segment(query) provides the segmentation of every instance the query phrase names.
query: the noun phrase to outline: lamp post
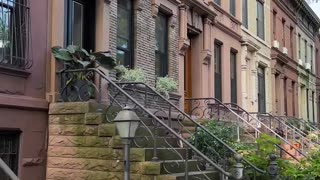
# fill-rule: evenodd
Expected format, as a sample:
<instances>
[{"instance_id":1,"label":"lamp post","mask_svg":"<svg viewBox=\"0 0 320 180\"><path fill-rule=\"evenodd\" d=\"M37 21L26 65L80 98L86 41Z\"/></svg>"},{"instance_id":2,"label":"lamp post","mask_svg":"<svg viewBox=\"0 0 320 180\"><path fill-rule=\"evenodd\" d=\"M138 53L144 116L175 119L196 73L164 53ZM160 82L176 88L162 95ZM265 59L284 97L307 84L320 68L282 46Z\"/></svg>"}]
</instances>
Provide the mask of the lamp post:
<instances>
[{"instance_id":1,"label":"lamp post","mask_svg":"<svg viewBox=\"0 0 320 180\"><path fill-rule=\"evenodd\" d=\"M140 118L137 115L130 107L126 106L127 107L124 107L122 111L119 112L113 121L116 125L120 138L123 139L123 142L125 146L124 166L124 180L130 180L130 153L130 145L131 141L135 136L136 131L140 122Z\"/></svg>"}]
</instances>

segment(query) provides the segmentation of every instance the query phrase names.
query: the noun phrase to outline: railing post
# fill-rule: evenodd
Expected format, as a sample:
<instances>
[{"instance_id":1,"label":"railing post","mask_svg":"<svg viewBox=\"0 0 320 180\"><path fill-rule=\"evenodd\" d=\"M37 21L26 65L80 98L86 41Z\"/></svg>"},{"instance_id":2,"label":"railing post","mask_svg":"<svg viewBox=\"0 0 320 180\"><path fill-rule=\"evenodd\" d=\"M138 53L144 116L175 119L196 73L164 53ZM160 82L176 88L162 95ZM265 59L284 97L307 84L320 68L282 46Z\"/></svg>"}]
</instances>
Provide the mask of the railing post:
<instances>
[{"instance_id":1,"label":"railing post","mask_svg":"<svg viewBox=\"0 0 320 180\"><path fill-rule=\"evenodd\" d=\"M270 161L268 169L269 177L270 175L271 180L276 180L278 176L278 169L279 171L278 165L276 160L277 158L275 154L271 154L270 157Z\"/></svg>"},{"instance_id":2,"label":"railing post","mask_svg":"<svg viewBox=\"0 0 320 180\"><path fill-rule=\"evenodd\" d=\"M188 146L185 146L186 153L185 151L186 155L185 153L185 180L188 180L189 169L188 166L189 155Z\"/></svg>"},{"instance_id":3,"label":"railing post","mask_svg":"<svg viewBox=\"0 0 320 180\"><path fill-rule=\"evenodd\" d=\"M232 176L234 179L239 180L243 179L243 173L244 167L242 163L241 164L242 158L240 154L235 154L234 159L235 157L236 162L233 167L233 171Z\"/></svg>"}]
</instances>

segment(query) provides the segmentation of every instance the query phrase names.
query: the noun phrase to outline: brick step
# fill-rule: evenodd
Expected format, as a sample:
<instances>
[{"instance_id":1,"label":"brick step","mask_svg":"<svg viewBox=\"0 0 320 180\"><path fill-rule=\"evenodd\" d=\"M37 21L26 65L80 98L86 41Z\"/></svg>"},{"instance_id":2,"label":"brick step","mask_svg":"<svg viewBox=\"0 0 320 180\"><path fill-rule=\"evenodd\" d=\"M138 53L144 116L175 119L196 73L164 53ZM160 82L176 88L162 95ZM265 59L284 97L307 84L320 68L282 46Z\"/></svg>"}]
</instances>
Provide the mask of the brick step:
<instances>
[{"instance_id":1,"label":"brick step","mask_svg":"<svg viewBox=\"0 0 320 180\"><path fill-rule=\"evenodd\" d=\"M166 160L168 161L161 162L161 167L160 174L164 174L179 173L184 173L184 172L186 168L186 161L184 160ZM201 164L196 160L190 160L187 162L188 166L188 171L204 171L205 169L205 165Z\"/></svg>"},{"instance_id":2,"label":"brick step","mask_svg":"<svg viewBox=\"0 0 320 180\"><path fill-rule=\"evenodd\" d=\"M188 175L188 180L209 180L207 179L214 180L219 180L220 178L219 173L216 171L197 171L195 172L189 172ZM173 173L175 174L163 175L159 175L157 178L157 180L185 180L185 173Z\"/></svg>"},{"instance_id":3,"label":"brick step","mask_svg":"<svg viewBox=\"0 0 320 180\"><path fill-rule=\"evenodd\" d=\"M167 160L182 160L186 158L186 149L184 148L157 148L157 156L158 160L162 161ZM153 148L145 148L145 160L148 161L152 161L153 156L154 152ZM188 152L188 159L191 159L192 153L191 149L189 149Z\"/></svg>"}]
</instances>

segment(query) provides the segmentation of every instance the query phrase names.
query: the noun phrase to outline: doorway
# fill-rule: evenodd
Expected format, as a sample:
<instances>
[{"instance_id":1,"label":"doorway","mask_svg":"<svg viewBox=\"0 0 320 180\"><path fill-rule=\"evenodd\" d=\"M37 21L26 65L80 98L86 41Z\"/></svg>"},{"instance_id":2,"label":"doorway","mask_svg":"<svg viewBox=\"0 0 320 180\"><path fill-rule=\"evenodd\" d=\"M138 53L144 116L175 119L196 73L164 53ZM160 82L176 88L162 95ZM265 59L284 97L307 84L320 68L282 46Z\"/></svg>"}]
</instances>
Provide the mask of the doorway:
<instances>
[{"instance_id":1,"label":"doorway","mask_svg":"<svg viewBox=\"0 0 320 180\"><path fill-rule=\"evenodd\" d=\"M190 45L189 48L187 50L186 54L184 58L184 93L185 99L192 98L192 70L191 66L192 60L192 49ZM191 101L185 101L184 105L185 107L185 112L189 113L191 109ZM191 45L191 41L190 39L190 43Z\"/></svg>"},{"instance_id":2,"label":"doorway","mask_svg":"<svg viewBox=\"0 0 320 180\"><path fill-rule=\"evenodd\" d=\"M263 113L267 112L266 111L266 105L265 88L265 69L261 67L258 67L258 112Z\"/></svg>"}]
</instances>

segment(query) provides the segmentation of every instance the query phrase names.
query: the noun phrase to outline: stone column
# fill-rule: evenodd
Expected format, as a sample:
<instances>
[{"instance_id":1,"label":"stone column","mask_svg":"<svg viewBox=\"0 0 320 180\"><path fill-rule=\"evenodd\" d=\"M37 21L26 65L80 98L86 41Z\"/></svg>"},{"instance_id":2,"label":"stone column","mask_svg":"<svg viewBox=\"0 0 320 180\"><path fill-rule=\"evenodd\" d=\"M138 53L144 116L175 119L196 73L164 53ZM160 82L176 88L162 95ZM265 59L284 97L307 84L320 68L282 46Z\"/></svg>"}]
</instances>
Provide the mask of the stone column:
<instances>
[{"instance_id":1,"label":"stone column","mask_svg":"<svg viewBox=\"0 0 320 180\"><path fill-rule=\"evenodd\" d=\"M248 80L247 73L248 69L249 71L248 64L249 59L247 59L247 46L242 46L241 63L241 77L242 81L241 85L242 99L242 106L244 109L248 109L248 105L249 101L247 89L247 78Z\"/></svg>"},{"instance_id":2,"label":"stone column","mask_svg":"<svg viewBox=\"0 0 320 180\"><path fill-rule=\"evenodd\" d=\"M274 68L272 68L271 77L272 94L272 112L274 115L277 111L276 95L277 91L276 90L277 87L276 82L276 73Z\"/></svg>"}]
</instances>

